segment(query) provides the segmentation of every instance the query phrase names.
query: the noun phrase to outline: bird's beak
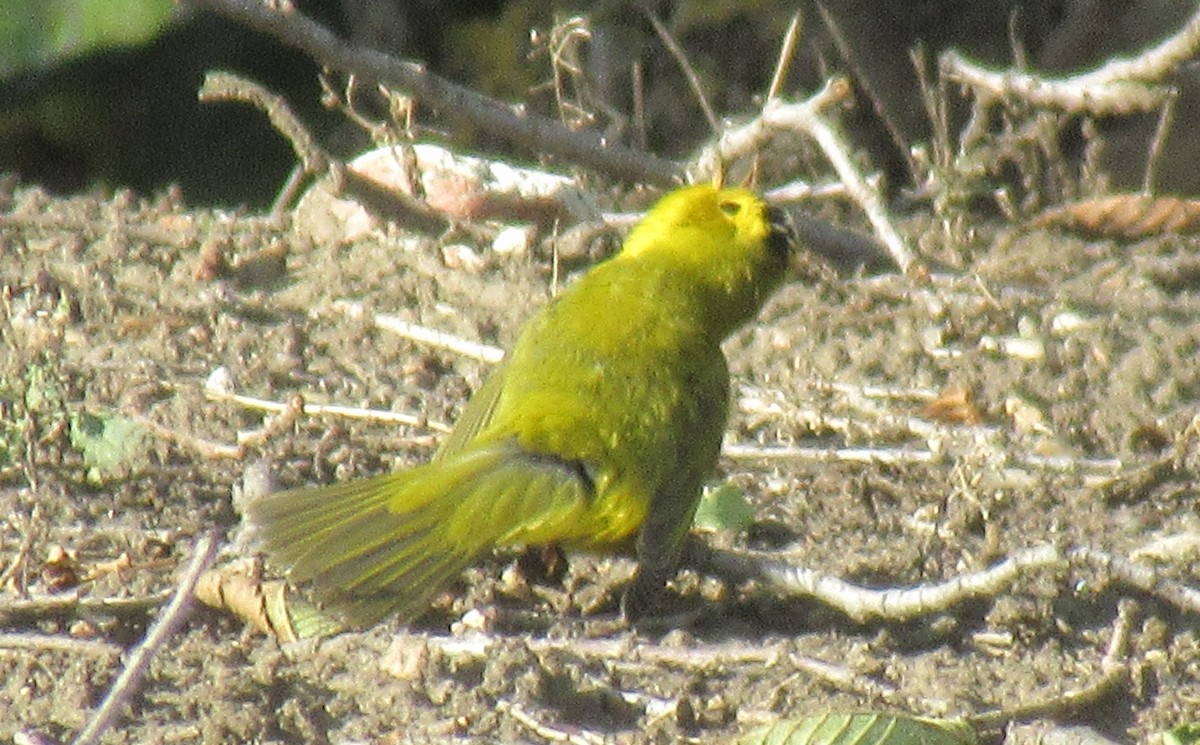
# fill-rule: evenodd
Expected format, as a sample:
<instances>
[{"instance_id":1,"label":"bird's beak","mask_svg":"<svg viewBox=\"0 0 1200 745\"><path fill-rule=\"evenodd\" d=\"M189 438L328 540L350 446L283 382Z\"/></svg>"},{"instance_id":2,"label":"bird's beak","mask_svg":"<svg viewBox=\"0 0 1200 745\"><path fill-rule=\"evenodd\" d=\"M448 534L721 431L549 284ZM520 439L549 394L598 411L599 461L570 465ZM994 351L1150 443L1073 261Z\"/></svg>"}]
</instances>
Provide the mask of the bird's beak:
<instances>
[{"instance_id":1,"label":"bird's beak","mask_svg":"<svg viewBox=\"0 0 1200 745\"><path fill-rule=\"evenodd\" d=\"M771 254L790 264L792 257L798 250L798 237L790 215L787 211L777 207L768 206L766 212L769 229L767 239L767 245Z\"/></svg>"},{"instance_id":2,"label":"bird's beak","mask_svg":"<svg viewBox=\"0 0 1200 745\"><path fill-rule=\"evenodd\" d=\"M862 272L868 275L879 274L895 270L895 263L880 243L871 237L839 227L805 212L794 208L785 211L779 208L769 208L768 215L773 230L776 220L771 213L776 211L784 213L779 222L786 224L791 232L791 239L798 247L794 250L798 255L800 246L829 263L840 275L849 276Z\"/></svg>"}]
</instances>

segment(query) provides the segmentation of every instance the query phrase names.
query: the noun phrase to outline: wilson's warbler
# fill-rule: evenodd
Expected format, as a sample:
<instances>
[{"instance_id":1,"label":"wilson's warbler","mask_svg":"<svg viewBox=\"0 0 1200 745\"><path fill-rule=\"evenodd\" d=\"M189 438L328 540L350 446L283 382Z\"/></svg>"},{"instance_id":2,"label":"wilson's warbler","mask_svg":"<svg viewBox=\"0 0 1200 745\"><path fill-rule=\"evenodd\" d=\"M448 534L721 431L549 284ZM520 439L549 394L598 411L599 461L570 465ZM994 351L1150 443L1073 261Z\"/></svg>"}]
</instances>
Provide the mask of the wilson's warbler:
<instances>
[{"instance_id":1,"label":"wilson's warbler","mask_svg":"<svg viewBox=\"0 0 1200 745\"><path fill-rule=\"evenodd\" d=\"M454 431L428 464L376 478L273 494L250 505L250 518L259 525L267 554L289 568L292 580L312 580L314 595L350 625L369 625L393 613L408 621L425 610L431 598L478 558L499 546L557 544L569 549L614 550L635 542L640 572L623 599L627 617L645 612L675 572L705 478L714 469L728 415L729 379L721 341L755 314L784 279L796 242L785 215L749 191L700 185L678 189L662 198L630 233L620 253L590 270L527 322L510 353L468 403Z\"/></svg>"}]
</instances>

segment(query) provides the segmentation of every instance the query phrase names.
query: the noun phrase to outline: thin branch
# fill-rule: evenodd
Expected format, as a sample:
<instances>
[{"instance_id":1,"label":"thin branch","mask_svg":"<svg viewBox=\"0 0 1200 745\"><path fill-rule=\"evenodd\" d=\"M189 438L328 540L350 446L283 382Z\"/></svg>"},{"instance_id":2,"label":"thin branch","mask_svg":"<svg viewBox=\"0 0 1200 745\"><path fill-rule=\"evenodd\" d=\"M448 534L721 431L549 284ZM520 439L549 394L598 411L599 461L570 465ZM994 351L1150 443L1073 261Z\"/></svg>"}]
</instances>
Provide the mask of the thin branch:
<instances>
[{"instance_id":1,"label":"thin branch","mask_svg":"<svg viewBox=\"0 0 1200 745\"><path fill-rule=\"evenodd\" d=\"M306 172L310 174L322 173L328 170L335 161L323 150L292 111L283 97L267 90L258 84L234 74L220 71L212 71L207 73L198 94L200 102L235 101L253 104L266 114L273 128L287 139Z\"/></svg>"},{"instance_id":2,"label":"thin branch","mask_svg":"<svg viewBox=\"0 0 1200 745\"><path fill-rule=\"evenodd\" d=\"M1145 171L1143 176L1142 193L1148 195L1153 193L1158 162L1163 150L1168 135L1174 122L1175 110L1179 98L1178 90L1171 90L1161 108L1159 118L1154 135L1150 142Z\"/></svg>"},{"instance_id":3,"label":"thin branch","mask_svg":"<svg viewBox=\"0 0 1200 745\"><path fill-rule=\"evenodd\" d=\"M303 51L325 66L352 73L368 85L383 85L409 93L431 107L467 122L490 134L510 140L531 151L565 159L624 180L670 186L681 181L684 172L679 164L611 142L595 131L571 131L556 120L531 114L523 109L485 96L433 74L423 64L401 60L384 53L348 43L336 37L332 32L296 10L288 3L268 3L261 0L183 0L187 5L219 14L267 34Z\"/></svg>"},{"instance_id":4,"label":"thin branch","mask_svg":"<svg viewBox=\"0 0 1200 745\"><path fill-rule=\"evenodd\" d=\"M633 103L633 124L634 142L644 150L648 144L648 138L646 122L645 89L643 66L641 60L635 60L631 67L631 80Z\"/></svg>"},{"instance_id":5,"label":"thin branch","mask_svg":"<svg viewBox=\"0 0 1200 745\"><path fill-rule=\"evenodd\" d=\"M1086 565L1106 573L1110 579L1163 600L1186 612L1200 614L1200 592L1166 576L1151 565L1131 561L1096 549L1081 546L1065 549L1051 544L1019 550L1009 558L981 571L964 574L944 581L923 583L907 588L868 588L781 561L776 553L726 550L704 545L694 539L688 543L687 563L695 568L712 573L728 581L755 580L786 596L814 598L840 611L858 624L877 619L904 621L944 612L971 599L997 596L1021 577L1034 571L1076 564Z\"/></svg>"},{"instance_id":6,"label":"thin branch","mask_svg":"<svg viewBox=\"0 0 1200 745\"><path fill-rule=\"evenodd\" d=\"M901 271L908 276L922 275L921 265L891 222L879 193L858 170L851 160L849 149L833 124L820 115L821 110L846 98L850 93L849 83L844 78L832 78L818 91L802 102L790 102L783 99L771 99L765 105L762 115L743 126L726 131L714 145L704 149L688 169L695 180L707 179L720 170L720 165L763 150L781 129L798 131L814 139L834 168L849 194L862 208L875 229L876 234ZM816 252L822 250L819 243Z\"/></svg>"},{"instance_id":7,"label":"thin branch","mask_svg":"<svg viewBox=\"0 0 1200 745\"><path fill-rule=\"evenodd\" d=\"M699 674L741 666L771 669L785 663L803 673L830 684L839 689L889 701L898 700L899 692L894 686L871 678L845 665L796 654L790 642L713 642L701 645L675 646L627 636L619 638L559 639L532 639L526 642L527 648L535 654L569 654L589 661L618 662L628 665L641 665L652 669L675 668Z\"/></svg>"},{"instance_id":8,"label":"thin branch","mask_svg":"<svg viewBox=\"0 0 1200 745\"><path fill-rule=\"evenodd\" d=\"M1177 33L1132 57L1111 60L1099 68L1068 77L1049 78L1018 70L991 70L970 62L954 51L945 52L939 59L943 77L963 83L989 99L1014 97L1032 104L1059 108L1072 113L1113 114L1147 111L1163 105L1172 93L1171 86L1153 84L1172 74L1200 48L1200 8Z\"/></svg>"},{"instance_id":9,"label":"thin branch","mask_svg":"<svg viewBox=\"0 0 1200 745\"><path fill-rule=\"evenodd\" d=\"M912 154L912 146L910 141L889 111L888 105L865 66L860 61L860 56L845 35L833 12L822 2L817 2L817 9L836 48L861 88L870 100L877 116L888 132L896 149L905 159L910 173L916 173L917 169Z\"/></svg>"},{"instance_id":10,"label":"thin branch","mask_svg":"<svg viewBox=\"0 0 1200 745\"><path fill-rule=\"evenodd\" d=\"M806 201L811 199L841 197L847 196L846 186L839 181L829 181L822 183L811 183L803 179L797 179L787 183L772 187L762 195L766 200L775 204Z\"/></svg>"},{"instance_id":11,"label":"thin branch","mask_svg":"<svg viewBox=\"0 0 1200 745\"><path fill-rule=\"evenodd\" d=\"M657 35L668 51L674 58L684 75L698 103L714 134L719 134L721 127L720 122L705 94L697 73L687 58L686 54L676 41L670 32L650 9L643 6L643 10Z\"/></svg>"},{"instance_id":12,"label":"thin branch","mask_svg":"<svg viewBox=\"0 0 1200 745\"><path fill-rule=\"evenodd\" d=\"M842 448L831 447L767 446L746 445L733 443L725 446L722 451L723 455L740 460L787 461L805 461L818 463L835 462L896 465L930 464L944 461L944 456L927 450L914 448L880 448L864 447Z\"/></svg>"},{"instance_id":13,"label":"thin branch","mask_svg":"<svg viewBox=\"0 0 1200 745\"><path fill-rule=\"evenodd\" d=\"M842 690L853 692L863 696L894 703L901 699L901 693L896 687L858 672L848 666L797 654L789 654L788 661L792 666L809 675Z\"/></svg>"},{"instance_id":14,"label":"thin branch","mask_svg":"<svg viewBox=\"0 0 1200 745\"><path fill-rule=\"evenodd\" d=\"M173 429L154 420L144 415L133 415L133 419L146 428L154 435L183 448L189 449L207 459L214 460L223 459L242 460L246 454L245 448L240 445L231 445L198 437L189 433Z\"/></svg>"},{"instance_id":15,"label":"thin branch","mask_svg":"<svg viewBox=\"0 0 1200 745\"><path fill-rule=\"evenodd\" d=\"M575 727L570 731L549 726L542 723L532 716L526 713L519 704L503 700L495 702L497 710L506 714L537 736L549 742L564 743L571 745L602 745L608 740L602 735Z\"/></svg>"},{"instance_id":16,"label":"thin branch","mask_svg":"<svg viewBox=\"0 0 1200 745\"><path fill-rule=\"evenodd\" d=\"M1012 70L996 70L977 65L952 50L943 53L939 59L942 78L965 85L975 91L985 100L1018 99L1034 106L1059 108L1070 113L1089 113L1097 115L1117 114L1147 111L1163 104L1168 91L1142 83L1126 81L1108 81L1100 88L1084 88L1079 78L1043 78L1030 73Z\"/></svg>"},{"instance_id":17,"label":"thin branch","mask_svg":"<svg viewBox=\"0 0 1200 745\"><path fill-rule=\"evenodd\" d=\"M854 448L746 445L733 443L725 446L722 451L723 455L740 460L831 462L898 465L928 464L946 461L948 454L917 448L888 448L858 447ZM1013 466L1039 471L1063 473L1078 473L1083 475L1085 484L1098 487L1110 482L1123 465L1119 459L1064 456L1044 456L1032 454L1010 459Z\"/></svg>"},{"instance_id":18,"label":"thin branch","mask_svg":"<svg viewBox=\"0 0 1200 745\"><path fill-rule=\"evenodd\" d=\"M928 415L895 414L887 402L898 398L928 402L938 395L933 391L897 390L824 383L812 386L813 394L830 400L807 408L798 407L777 392L770 392L744 385L737 390L736 407L756 424L771 422L803 431L840 434L846 441L886 441L894 444L888 447L822 447L728 442L722 453L730 458L771 461L880 463L887 464L941 464L972 463L974 468L983 467L1003 481L1032 472L1076 474L1084 484L1115 496L1130 490L1139 493L1162 480L1161 472L1175 473L1174 455L1165 456L1146 478L1132 481L1126 488L1115 481L1132 477L1121 472L1127 464L1122 459L1076 455L1045 455L1035 452L1014 450L1010 442L1011 428L984 424L948 424Z\"/></svg>"},{"instance_id":19,"label":"thin branch","mask_svg":"<svg viewBox=\"0 0 1200 745\"><path fill-rule=\"evenodd\" d=\"M765 125L806 133L815 140L852 196L866 214L879 238L904 274L912 278L923 272L920 263L892 223L880 193L869 184L852 161L848 148L836 126L820 114L819 107L809 105L808 101L797 104L774 100L767 103L762 116ZM843 98L849 91L838 93L836 89L843 86L848 87L847 81L834 79L825 88Z\"/></svg>"},{"instance_id":20,"label":"thin branch","mask_svg":"<svg viewBox=\"0 0 1200 745\"><path fill-rule=\"evenodd\" d=\"M335 191L347 193L374 213L429 234L441 234L451 225L444 215L401 191L388 188L365 176L361 176L325 151L291 110L285 99L255 82L227 72L209 72L199 92L200 101L238 101L252 104L264 112L273 126L291 145L301 163L303 174L320 175L328 173L333 180ZM272 211L280 211L284 193L295 192L291 183L299 177L293 173Z\"/></svg>"},{"instance_id":21,"label":"thin branch","mask_svg":"<svg viewBox=\"0 0 1200 745\"><path fill-rule=\"evenodd\" d=\"M786 564L768 554L756 555L760 579L776 590L792 596L800 595L812 597L844 613L855 622L863 623L876 618L897 621L909 620L940 612L974 598L998 595L1024 573L1034 569L1060 565L1063 561L1062 553L1053 545L1023 551L983 571L961 575L946 581L925 583L907 588L872 589L861 586L805 568Z\"/></svg>"},{"instance_id":22,"label":"thin branch","mask_svg":"<svg viewBox=\"0 0 1200 745\"><path fill-rule=\"evenodd\" d=\"M703 149L687 169L695 181L708 180L717 170L719 165L753 154L765 148L776 137L777 131L768 125L764 117L760 116L741 126L726 130L715 143ZM807 107L815 111L832 105L844 99L850 91L844 80L830 79L822 88L803 102L789 105Z\"/></svg>"},{"instance_id":23,"label":"thin branch","mask_svg":"<svg viewBox=\"0 0 1200 745\"><path fill-rule=\"evenodd\" d=\"M147 596L130 598L96 598L84 596L82 589L71 592L47 596L0 601L0 625L12 626L29 620L75 613L101 613L120 616L143 613L162 604L170 593L158 593Z\"/></svg>"},{"instance_id":24,"label":"thin branch","mask_svg":"<svg viewBox=\"0 0 1200 745\"><path fill-rule=\"evenodd\" d=\"M195 544L192 559L179 581L174 595L140 644L131 652L125 667L88 723L73 741L72 745L94 745L115 721L130 698L136 691L143 677L148 671L150 661L164 643L169 640L182 624L192 607L194 590L198 579L215 558L219 544L211 533L202 536Z\"/></svg>"}]
</instances>

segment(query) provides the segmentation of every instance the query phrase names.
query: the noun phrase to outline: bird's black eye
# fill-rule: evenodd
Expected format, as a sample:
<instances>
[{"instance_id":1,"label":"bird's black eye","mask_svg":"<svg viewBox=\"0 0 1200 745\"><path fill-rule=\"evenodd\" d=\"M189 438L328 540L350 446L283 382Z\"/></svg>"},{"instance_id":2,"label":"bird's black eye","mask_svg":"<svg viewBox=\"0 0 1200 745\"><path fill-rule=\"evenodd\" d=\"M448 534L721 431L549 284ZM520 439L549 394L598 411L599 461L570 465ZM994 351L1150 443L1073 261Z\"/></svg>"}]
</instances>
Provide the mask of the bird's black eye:
<instances>
[{"instance_id":1,"label":"bird's black eye","mask_svg":"<svg viewBox=\"0 0 1200 745\"><path fill-rule=\"evenodd\" d=\"M728 216L733 217L737 215L740 211L742 206L739 202L731 201L723 201L719 203L719 209Z\"/></svg>"}]
</instances>

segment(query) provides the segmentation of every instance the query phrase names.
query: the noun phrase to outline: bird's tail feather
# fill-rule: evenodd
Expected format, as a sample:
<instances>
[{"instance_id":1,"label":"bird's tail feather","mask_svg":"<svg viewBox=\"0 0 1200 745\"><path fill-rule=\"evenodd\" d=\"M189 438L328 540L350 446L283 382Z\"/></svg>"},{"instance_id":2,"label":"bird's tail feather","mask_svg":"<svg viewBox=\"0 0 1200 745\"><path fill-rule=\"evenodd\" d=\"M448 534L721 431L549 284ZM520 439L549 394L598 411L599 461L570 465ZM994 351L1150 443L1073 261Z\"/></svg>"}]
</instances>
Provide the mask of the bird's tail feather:
<instances>
[{"instance_id":1,"label":"bird's tail feather","mask_svg":"<svg viewBox=\"0 0 1200 745\"><path fill-rule=\"evenodd\" d=\"M570 520L591 487L579 470L550 458L529 456L514 446L496 446L463 451L426 465L380 477L271 495L250 505L249 516L258 526L269 557L287 567L294 581L311 581L314 596L349 625L368 626L393 613L408 621L426 609L431 599L477 558L503 540L537 535L539 526Z\"/></svg>"},{"instance_id":2,"label":"bird's tail feather","mask_svg":"<svg viewBox=\"0 0 1200 745\"><path fill-rule=\"evenodd\" d=\"M273 494L249 506L250 519L257 524L268 556L289 569L289 577L296 582L311 581L314 596L344 621L354 625L369 625L394 612L407 621L424 610L433 596L494 542L493 532L486 529L487 521L479 520L475 530L450 532L454 515L494 465L485 453L368 479Z\"/></svg>"}]
</instances>

